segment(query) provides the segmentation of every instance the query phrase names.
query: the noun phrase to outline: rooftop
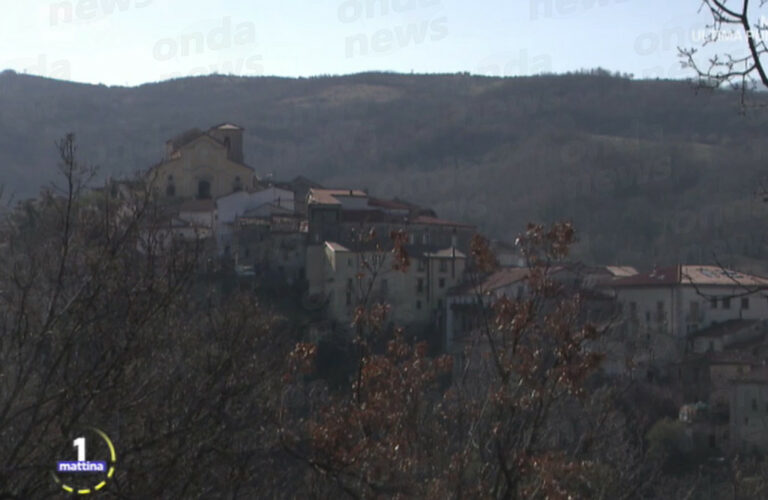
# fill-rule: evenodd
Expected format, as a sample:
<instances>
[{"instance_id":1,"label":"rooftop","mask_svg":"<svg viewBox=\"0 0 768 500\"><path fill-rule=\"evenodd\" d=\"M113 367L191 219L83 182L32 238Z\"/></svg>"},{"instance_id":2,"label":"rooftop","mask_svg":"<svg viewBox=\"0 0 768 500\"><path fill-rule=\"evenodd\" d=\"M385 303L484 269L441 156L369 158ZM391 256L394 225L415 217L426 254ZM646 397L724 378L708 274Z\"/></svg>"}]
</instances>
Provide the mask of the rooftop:
<instances>
[{"instance_id":1,"label":"rooftop","mask_svg":"<svg viewBox=\"0 0 768 500\"><path fill-rule=\"evenodd\" d=\"M326 240L325 245L333 251L336 252L349 252L350 250L346 247L338 243L334 242L327 241Z\"/></svg>"},{"instance_id":2,"label":"rooftop","mask_svg":"<svg viewBox=\"0 0 768 500\"><path fill-rule=\"evenodd\" d=\"M343 189L330 189L310 188L308 195L308 203L311 204L334 205L341 205L341 201L337 198L350 197L358 197L363 198L368 196L363 190Z\"/></svg>"},{"instance_id":3,"label":"rooftop","mask_svg":"<svg viewBox=\"0 0 768 500\"><path fill-rule=\"evenodd\" d=\"M483 295L511 285L524 280L528 277L529 269L520 267L505 267L497 270L486 277L479 283L470 283L456 287L451 291L451 295L478 294Z\"/></svg>"},{"instance_id":4,"label":"rooftop","mask_svg":"<svg viewBox=\"0 0 768 500\"><path fill-rule=\"evenodd\" d=\"M215 126L210 129L229 130L244 130L243 128L235 124L231 123L222 123L220 124Z\"/></svg>"},{"instance_id":5,"label":"rooftop","mask_svg":"<svg viewBox=\"0 0 768 500\"><path fill-rule=\"evenodd\" d=\"M432 252L425 252L424 255L428 257L437 258L466 258L466 255L454 247L447 247L449 248L442 249Z\"/></svg>"},{"instance_id":6,"label":"rooftop","mask_svg":"<svg viewBox=\"0 0 768 500\"><path fill-rule=\"evenodd\" d=\"M606 283L606 286L617 287L646 286L662 286L685 285L708 286L716 285L721 286L727 285L749 287L768 288L768 279L723 268L719 266L678 265L666 267L657 268L649 272L638 274Z\"/></svg>"},{"instance_id":7,"label":"rooftop","mask_svg":"<svg viewBox=\"0 0 768 500\"><path fill-rule=\"evenodd\" d=\"M614 276L618 278L633 276L637 275L638 273L637 269L631 266L606 266L606 270Z\"/></svg>"}]
</instances>

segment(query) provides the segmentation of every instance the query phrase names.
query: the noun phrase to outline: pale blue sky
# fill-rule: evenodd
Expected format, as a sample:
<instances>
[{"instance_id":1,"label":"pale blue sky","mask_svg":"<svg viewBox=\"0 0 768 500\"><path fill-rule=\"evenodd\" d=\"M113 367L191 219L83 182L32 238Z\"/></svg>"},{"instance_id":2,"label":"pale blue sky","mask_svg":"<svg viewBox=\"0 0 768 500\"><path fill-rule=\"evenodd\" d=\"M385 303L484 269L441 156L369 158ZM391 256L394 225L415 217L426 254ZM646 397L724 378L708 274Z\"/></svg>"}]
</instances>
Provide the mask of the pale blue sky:
<instances>
[{"instance_id":1,"label":"pale blue sky","mask_svg":"<svg viewBox=\"0 0 768 500\"><path fill-rule=\"evenodd\" d=\"M708 17L697 13L700 0L464 0L218 0L29 0L4 3L0 24L0 68L63 79L111 85L133 85L175 77L215 72L249 75L307 76L321 74L344 74L373 70L408 72L458 72L505 76L566 71L600 66L642 77L680 78L690 75L678 65L677 45L692 45L692 30L703 29Z\"/></svg>"}]
</instances>

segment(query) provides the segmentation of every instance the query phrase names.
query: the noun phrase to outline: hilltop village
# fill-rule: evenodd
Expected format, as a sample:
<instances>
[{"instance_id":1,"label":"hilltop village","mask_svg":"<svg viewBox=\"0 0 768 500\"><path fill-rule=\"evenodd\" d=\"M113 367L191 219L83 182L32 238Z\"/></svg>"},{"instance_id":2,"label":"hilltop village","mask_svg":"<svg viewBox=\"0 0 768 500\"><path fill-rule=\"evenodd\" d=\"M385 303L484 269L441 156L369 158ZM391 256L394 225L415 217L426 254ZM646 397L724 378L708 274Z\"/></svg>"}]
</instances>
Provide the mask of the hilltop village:
<instances>
[{"instance_id":1,"label":"hilltop village","mask_svg":"<svg viewBox=\"0 0 768 500\"><path fill-rule=\"evenodd\" d=\"M163 202L167 215L165 228L172 237L204 242L207 265L227 269L242 286L272 286L295 293L297 306L318 318L312 327L316 332L349 330L361 299L389 305L387 323L427 332L435 350L459 357L467 356L484 312L500 297L519 298L527 295L528 268L516 247L502 241L490 242L499 266L494 272L480 273L472 267L470 244L477 228L460 221L445 220L432 209L407 200L378 198L366 189L327 187L301 176L285 182L259 176L243 155L243 127L227 122L204 131L193 129L167 141L163 160L146 171L145 178ZM642 271L629 266L611 266L570 262L554 266L547 272L564 287L578 291L583 298L584 317L606 332L593 348L606 355L601 366L604 376L640 380L676 404L689 448L714 454L757 451L768 452L768 331L768 279L716 265L684 263ZM398 267L391 235L400 234L411 265ZM130 185L110 181L112 194L119 197Z\"/></svg>"}]
</instances>

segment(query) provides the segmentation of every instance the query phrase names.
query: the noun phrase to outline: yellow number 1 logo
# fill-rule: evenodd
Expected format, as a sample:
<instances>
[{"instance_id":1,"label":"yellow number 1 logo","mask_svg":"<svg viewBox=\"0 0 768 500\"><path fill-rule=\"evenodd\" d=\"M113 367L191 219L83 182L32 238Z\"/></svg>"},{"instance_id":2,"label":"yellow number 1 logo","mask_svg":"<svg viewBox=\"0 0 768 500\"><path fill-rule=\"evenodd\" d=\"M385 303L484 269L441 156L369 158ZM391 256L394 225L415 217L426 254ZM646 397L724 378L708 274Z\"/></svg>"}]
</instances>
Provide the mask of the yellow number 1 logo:
<instances>
[{"instance_id":1,"label":"yellow number 1 logo","mask_svg":"<svg viewBox=\"0 0 768 500\"><path fill-rule=\"evenodd\" d=\"M107 464L106 475L100 482L91 487L83 488L78 488L68 485L58 476L57 472L52 472L53 477L57 484L59 484L63 490L70 494L87 495L98 491L105 487L108 481L114 476L116 461L116 454L114 446L107 434L95 427L90 427L106 444L109 450L109 463ZM86 461L86 441L85 437L79 437L73 441L73 446L77 449L78 459L74 464L84 464L89 465L92 463ZM59 462L58 472L67 471L72 471L95 470L77 467L73 469L73 463L69 462ZM102 468L105 464L101 462ZM105 469L95 469L98 471Z\"/></svg>"}]
</instances>

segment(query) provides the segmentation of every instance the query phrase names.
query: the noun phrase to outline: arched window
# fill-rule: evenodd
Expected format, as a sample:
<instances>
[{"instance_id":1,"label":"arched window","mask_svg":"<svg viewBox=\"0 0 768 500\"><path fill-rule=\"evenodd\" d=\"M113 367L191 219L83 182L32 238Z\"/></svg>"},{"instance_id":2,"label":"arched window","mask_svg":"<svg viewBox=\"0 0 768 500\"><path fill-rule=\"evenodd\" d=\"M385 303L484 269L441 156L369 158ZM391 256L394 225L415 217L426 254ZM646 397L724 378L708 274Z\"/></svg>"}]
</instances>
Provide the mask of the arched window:
<instances>
[{"instance_id":1,"label":"arched window","mask_svg":"<svg viewBox=\"0 0 768 500\"><path fill-rule=\"evenodd\" d=\"M243 187L242 184L241 178L238 176L236 176L233 183L233 191L241 191Z\"/></svg>"}]
</instances>

